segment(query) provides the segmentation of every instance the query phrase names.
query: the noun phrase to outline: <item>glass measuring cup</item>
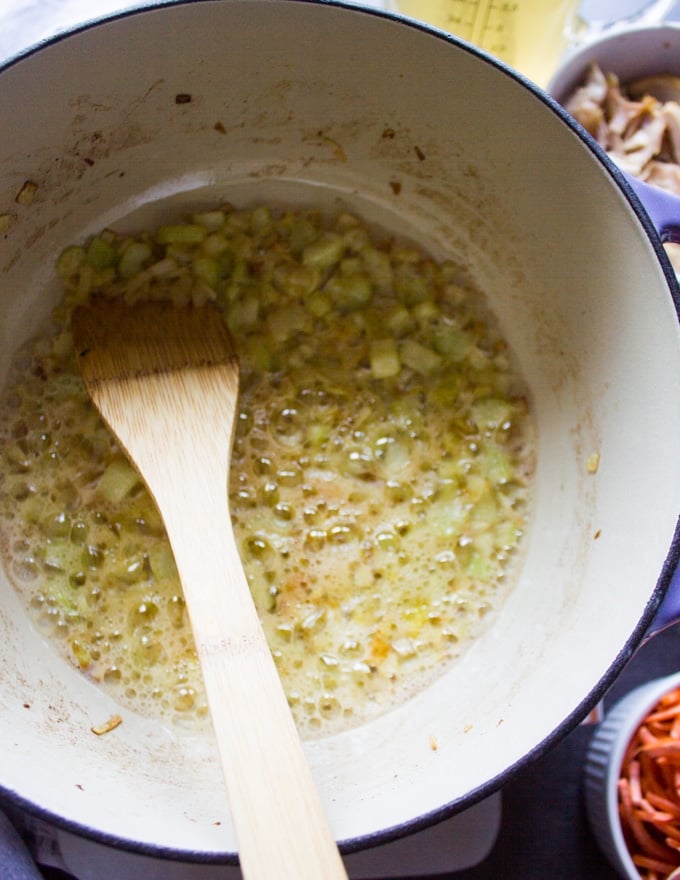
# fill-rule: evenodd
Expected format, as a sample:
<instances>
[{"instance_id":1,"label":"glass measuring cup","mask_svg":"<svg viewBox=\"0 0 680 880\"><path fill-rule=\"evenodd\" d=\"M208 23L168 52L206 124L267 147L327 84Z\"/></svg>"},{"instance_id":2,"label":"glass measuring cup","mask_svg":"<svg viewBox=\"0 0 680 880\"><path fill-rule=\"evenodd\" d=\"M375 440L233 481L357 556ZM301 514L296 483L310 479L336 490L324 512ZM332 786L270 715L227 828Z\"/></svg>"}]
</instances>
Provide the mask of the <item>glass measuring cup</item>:
<instances>
[{"instance_id":1,"label":"glass measuring cup","mask_svg":"<svg viewBox=\"0 0 680 880\"><path fill-rule=\"evenodd\" d=\"M579 15L582 0L476 0L392 0L392 8L410 17L430 23L474 44L515 68L542 87L546 85L560 58L568 47L585 41L592 35L602 33L603 29L619 24L646 23L660 22L675 4L676 0L658 0L641 4L641 8L633 14L608 22L588 22Z\"/></svg>"}]
</instances>

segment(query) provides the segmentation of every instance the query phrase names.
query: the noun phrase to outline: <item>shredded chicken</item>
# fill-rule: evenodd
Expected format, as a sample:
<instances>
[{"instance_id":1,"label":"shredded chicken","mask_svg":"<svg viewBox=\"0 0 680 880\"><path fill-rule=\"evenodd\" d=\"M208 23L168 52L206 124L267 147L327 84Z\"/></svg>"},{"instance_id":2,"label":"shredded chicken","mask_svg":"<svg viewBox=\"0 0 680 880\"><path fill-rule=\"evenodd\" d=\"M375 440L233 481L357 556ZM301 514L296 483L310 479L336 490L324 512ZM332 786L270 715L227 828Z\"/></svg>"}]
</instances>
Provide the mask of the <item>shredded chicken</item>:
<instances>
[{"instance_id":1,"label":"shredded chicken","mask_svg":"<svg viewBox=\"0 0 680 880\"><path fill-rule=\"evenodd\" d=\"M617 165L623 170L648 183L680 195L680 77L662 74L647 77L622 85L614 73L605 74L597 64L592 64L585 81L571 96L565 104L565 108L598 142ZM680 280L680 243L666 242L664 248Z\"/></svg>"},{"instance_id":2,"label":"shredded chicken","mask_svg":"<svg viewBox=\"0 0 680 880\"><path fill-rule=\"evenodd\" d=\"M565 104L566 108L589 132L622 169L643 180L680 194L680 78L664 74L638 80L623 86L613 72L605 74L597 64L592 64L582 86L577 89Z\"/></svg>"}]
</instances>

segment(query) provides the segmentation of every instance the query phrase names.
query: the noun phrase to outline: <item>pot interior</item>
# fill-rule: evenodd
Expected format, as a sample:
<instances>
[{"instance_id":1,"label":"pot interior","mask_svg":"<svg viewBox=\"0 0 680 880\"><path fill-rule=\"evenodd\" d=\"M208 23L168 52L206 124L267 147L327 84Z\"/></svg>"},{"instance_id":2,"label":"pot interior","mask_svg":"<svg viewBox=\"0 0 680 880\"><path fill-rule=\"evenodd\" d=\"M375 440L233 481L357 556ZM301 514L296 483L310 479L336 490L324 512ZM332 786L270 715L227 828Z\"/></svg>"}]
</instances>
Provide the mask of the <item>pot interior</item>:
<instances>
[{"instance_id":1,"label":"pot interior","mask_svg":"<svg viewBox=\"0 0 680 880\"><path fill-rule=\"evenodd\" d=\"M456 259L486 296L529 386L538 429L533 515L516 584L494 620L448 672L404 704L357 729L307 742L306 750L338 839L355 846L460 808L499 784L506 773L583 715L635 646L675 560L667 560L680 507L680 458L673 453L680 430L680 341L669 273L661 252L604 164L554 107L496 64L438 33L373 12L330 4L271 0L209 0L144 9L65 36L10 64L0 74L0 104L6 121L0 141L0 209L13 215L9 231L0 238L0 368L5 372L14 349L46 322L59 293L53 263L64 246L108 226L133 231L226 200L240 207L262 203L352 210L381 228L421 243L435 256ZM61 661L32 626L7 579L1 578L0 641L6 671L0 691L0 739L6 744L0 782L6 793L76 829L126 845L217 857L234 852L235 844L212 738L180 735L162 724L130 713L113 734L95 738L89 729L120 709L112 700ZM27 179L38 185L32 205L17 205L13 199ZM596 474L586 466L592 453L600 456Z\"/></svg>"}]
</instances>

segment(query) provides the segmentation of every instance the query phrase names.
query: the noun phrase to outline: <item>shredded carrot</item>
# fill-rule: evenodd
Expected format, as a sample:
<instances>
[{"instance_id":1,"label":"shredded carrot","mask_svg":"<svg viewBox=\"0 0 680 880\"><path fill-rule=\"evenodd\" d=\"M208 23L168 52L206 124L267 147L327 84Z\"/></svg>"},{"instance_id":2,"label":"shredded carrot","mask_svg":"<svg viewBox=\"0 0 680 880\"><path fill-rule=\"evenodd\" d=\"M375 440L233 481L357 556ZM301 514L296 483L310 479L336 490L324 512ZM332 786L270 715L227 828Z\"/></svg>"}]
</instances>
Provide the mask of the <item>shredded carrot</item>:
<instances>
[{"instance_id":1,"label":"shredded carrot","mask_svg":"<svg viewBox=\"0 0 680 880\"><path fill-rule=\"evenodd\" d=\"M676 818L680 819L680 803L677 803L652 791L647 793L647 798L648 802L658 809L665 811L671 814Z\"/></svg>"},{"instance_id":2,"label":"shredded carrot","mask_svg":"<svg viewBox=\"0 0 680 880\"><path fill-rule=\"evenodd\" d=\"M623 832L634 863L640 872L641 880L667 880L670 874L680 866L680 688L676 688L661 699L638 728L625 751L618 784L619 810Z\"/></svg>"},{"instance_id":3,"label":"shredded carrot","mask_svg":"<svg viewBox=\"0 0 680 880\"><path fill-rule=\"evenodd\" d=\"M647 743L641 748L645 753L653 757L659 757L663 758L667 761L676 761L680 760L680 742L669 737L664 737L663 739L659 738L653 743Z\"/></svg>"},{"instance_id":4,"label":"shredded carrot","mask_svg":"<svg viewBox=\"0 0 680 880\"><path fill-rule=\"evenodd\" d=\"M673 738L680 738L680 716L676 716L671 727L670 734Z\"/></svg>"},{"instance_id":5,"label":"shredded carrot","mask_svg":"<svg viewBox=\"0 0 680 880\"><path fill-rule=\"evenodd\" d=\"M675 706L671 706L657 710L648 716L646 720L647 724L654 724L660 721L674 720L678 714Z\"/></svg>"},{"instance_id":6,"label":"shredded carrot","mask_svg":"<svg viewBox=\"0 0 680 880\"><path fill-rule=\"evenodd\" d=\"M664 877L666 876L674 870L674 866L670 864L642 856L636 856L633 860L635 864L638 868L644 868L655 872Z\"/></svg>"},{"instance_id":7,"label":"shredded carrot","mask_svg":"<svg viewBox=\"0 0 680 880\"><path fill-rule=\"evenodd\" d=\"M640 762L637 760L631 760L629 764L629 769L628 778L630 787L631 799L633 804L638 805L641 803L643 795L642 795L640 767Z\"/></svg>"}]
</instances>

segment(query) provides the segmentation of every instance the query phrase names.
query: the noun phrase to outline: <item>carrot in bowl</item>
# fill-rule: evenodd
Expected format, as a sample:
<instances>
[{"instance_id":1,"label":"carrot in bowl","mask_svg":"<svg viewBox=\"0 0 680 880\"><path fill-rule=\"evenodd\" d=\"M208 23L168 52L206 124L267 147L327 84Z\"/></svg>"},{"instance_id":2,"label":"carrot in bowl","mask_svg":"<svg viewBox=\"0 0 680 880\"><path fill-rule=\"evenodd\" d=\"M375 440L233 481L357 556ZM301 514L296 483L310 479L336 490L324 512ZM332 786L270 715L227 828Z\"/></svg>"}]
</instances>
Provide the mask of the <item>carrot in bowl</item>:
<instances>
[{"instance_id":1,"label":"carrot in bowl","mask_svg":"<svg viewBox=\"0 0 680 880\"><path fill-rule=\"evenodd\" d=\"M680 867L680 687L665 694L637 729L626 750L622 763L618 785L619 812L623 831L633 861L644 880L667 880L674 871Z\"/></svg>"}]
</instances>

